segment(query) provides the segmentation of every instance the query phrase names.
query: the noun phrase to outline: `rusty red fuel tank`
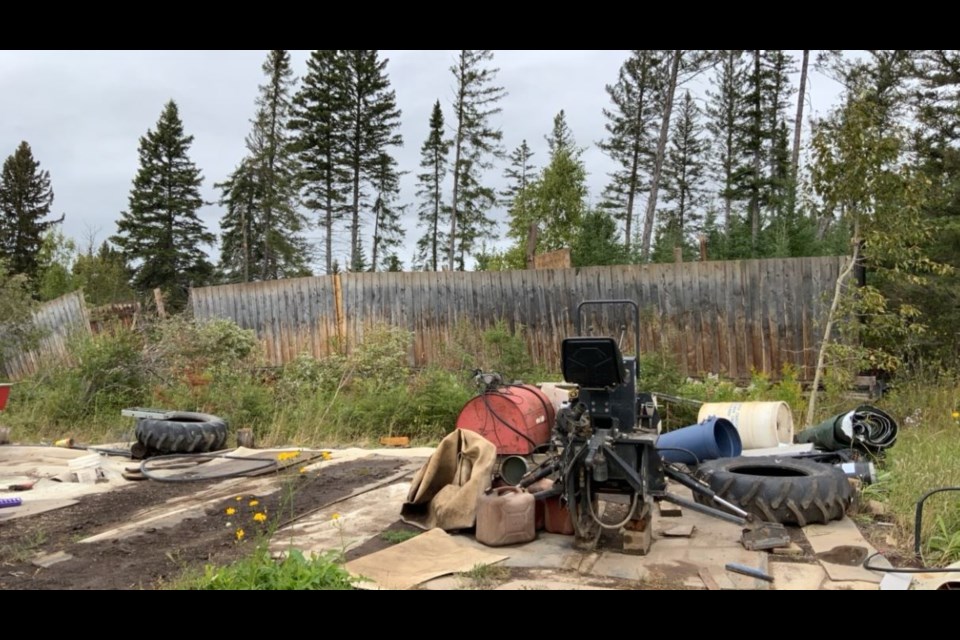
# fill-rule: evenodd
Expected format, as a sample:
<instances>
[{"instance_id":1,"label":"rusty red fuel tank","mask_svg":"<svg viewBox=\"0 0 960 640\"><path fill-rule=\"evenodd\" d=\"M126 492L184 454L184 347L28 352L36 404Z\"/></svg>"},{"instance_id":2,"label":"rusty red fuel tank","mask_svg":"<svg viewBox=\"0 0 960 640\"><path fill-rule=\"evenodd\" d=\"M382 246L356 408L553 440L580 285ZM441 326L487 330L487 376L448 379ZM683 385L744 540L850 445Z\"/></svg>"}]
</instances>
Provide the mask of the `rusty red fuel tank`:
<instances>
[{"instance_id":1,"label":"rusty red fuel tank","mask_svg":"<svg viewBox=\"0 0 960 640\"><path fill-rule=\"evenodd\" d=\"M548 442L555 418L555 410L548 398L536 387L529 385L505 385L490 389L466 403L457 419L457 428L475 431L497 446L497 455L529 455L539 446Z\"/></svg>"}]
</instances>

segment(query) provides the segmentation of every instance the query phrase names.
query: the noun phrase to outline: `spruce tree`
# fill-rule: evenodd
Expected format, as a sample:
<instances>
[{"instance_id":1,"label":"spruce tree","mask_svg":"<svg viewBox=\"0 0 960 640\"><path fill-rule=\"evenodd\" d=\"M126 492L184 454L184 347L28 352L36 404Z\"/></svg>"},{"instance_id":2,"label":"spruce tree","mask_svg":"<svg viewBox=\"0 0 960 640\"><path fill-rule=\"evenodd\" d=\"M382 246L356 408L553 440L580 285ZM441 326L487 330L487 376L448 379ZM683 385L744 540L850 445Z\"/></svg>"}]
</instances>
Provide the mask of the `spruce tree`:
<instances>
[{"instance_id":1,"label":"spruce tree","mask_svg":"<svg viewBox=\"0 0 960 640\"><path fill-rule=\"evenodd\" d=\"M221 203L228 207L221 221L221 269L229 281L268 280L309 274L307 246L302 234L308 222L297 208L297 167L291 154L288 128L291 106L291 88L294 82L289 53L283 50L271 50L262 67L268 81L259 87L260 93L256 101L257 110L246 140L247 155L228 180L218 186L222 191Z\"/></svg>"},{"instance_id":2,"label":"spruce tree","mask_svg":"<svg viewBox=\"0 0 960 640\"><path fill-rule=\"evenodd\" d=\"M704 187L707 168L708 148L702 134L701 111L688 90L680 103L663 169L663 207L660 213L661 231L658 246L658 257L661 261L668 254L672 257L673 247L680 246L689 254L691 234L702 231L706 198Z\"/></svg>"},{"instance_id":3,"label":"spruce tree","mask_svg":"<svg viewBox=\"0 0 960 640\"><path fill-rule=\"evenodd\" d=\"M571 249L571 258L572 266L577 267L604 265L614 265L626 263L629 255L619 235L616 222L607 212L600 210L596 210L585 213L572 240Z\"/></svg>"},{"instance_id":4,"label":"spruce tree","mask_svg":"<svg viewBox=\"0 0 960 640\"><path fill-rule=\"evenodd\" d=\"M93 306L131 302L136 298L129 284L130 276L121 254L104 241L94 253L92 240L86 250L78 255L73 266L73 274L79 287L83 289L87 304Z\"/></svg>"},{"instance_id":5,"label":"spruce tree","mask_svg":"<svg viewBox=\"0 0 960 640\"><path fill-rule=\"evenodd\" d=\"M335 273L334 246L335 224L343 217L344 187L348 180L343 161L344 146L342 121L344 117L345 106L343 85L345 72L343 58L338 50L318 50L312 52L307 64L307 72L293 101L293 111L288 126L296 132L291 148L296 153L299 165L304 207L319 213L319 223L323 244L323 256L326 274Z\"/></svg>"},{"instance_id":6,"label":"spruce tree","mask_svg":"<svg viewBox=\"0 0 960 640\"><path fill-rule=\"evenodd\" d=\"M176 103L171 99L165 106L155 130L150 130L140 139L139 150L140 167L133 181L128 207L117 223L118 231L111 239L132 269L134 287L142 293L157 287L164 291L172 309L183 308L190 287L205 284L212 274L212 266L201 246L212 244L216 237L206 229L198 216L198 210L204 203L200 195L201 172L187 155L194 136L186 136Z\"/></svg>"},{"instance_id":7,"label":"spruce tree","mask_svg":"<svg viewBox=\"0 0 960 640\"><path fill-rule=\"evenodd\" d=\"M341 53L343 64L343 93L344 107L341 119L344 167L347 177L345 200L348 208L347 224L350 237L350 262L353 270L362 270L366 266L360 258L363 252L361 231L365 224L376 224L378 214L374 204L384 202L380 197L381 189L386 188L393 191L382 194L392 200L398 189L398 178L390 149L403 145L399 129L401 112L396 105L396 97L386 73L387 59L380 60L378 50L346 50ZM371 252L371 268L376 268L378 243L384 239L375 233L373 237L374 245Z\"/></svg>"},{"instance_id":8,"label":"spruce tree","mask_svg":"<svg viewBox=\"0 0 960 640\"><path fill-rule=\"evenodd\" d=\"M652 157L652 128L658 116L655 96L660 89L662 75L658 71L664 52L657 50L634 50L621 67L616 84L605 86L612 104L611 109L604 109L603 114L607 121L605 127L609 136L598 145L620 167L610 175L611 181L604 193L604 207L610 210L617 219L623 221L625 249L629 252L633 234L638 199L649 187L650 164Z\"/></svg>"},{"instance_id":9,"label":"spruce tree","mask_svg":"<svg viewBox=\"0 0 960 640\"><path fill-rule=\"evenodd\" d=\"M373 207L374 213L370 270L391 270L391 266L397 265L395 251L402 243L406 233L400 221L406 207L397 205L400 175L393 157L386 153L381 153L379 165L371 176L376 196Z\"/></svg>"},{"instance_id":10,"label":"spruce tree","mask_svg":"<svg viewBox=\"0 0 960 640\"><path fill-rule=\"evenodd\" d=\"M38 277L38 262L37 258L46 231L63 220L63 216L53 220L46 219L50 212L54 196L48 171L40 169L40 163L34 159L31 148L26 141L22 141L14 153L5 160L0 175L0 260L6 261L6 267L10 274L24 274L35 288Z\"/></svg>"},{"instance_id":11,"label":"spruce tree","mask_svg":"<svg viewBox=\"0 0 960 640\"><path fill-rule=\"evenodd\" d=\"M448 155L451 143L444 135L444 120L439 99L434 105L429 122L429 133L421 148L421 156L420 167L422 172L417 175L418 184L417 193L419 204L418 213L419 221L418 226L424 229L424 235L417 241L416 267L436 272L439 268L442 254L445 249L446 234L441 226L448 212L443 200L442 192L449 165Z\"/></svg>"},{"instance_id":12,"label":"spruce tree","mask_svg":"<svg viewBox=\"0 0 960 640\"><path fill-rule=\"evenodd\" d=\"M489 236L494 225L488 210L496 203L494 191L482 183L483 172L490 166L489 157L500 154L499 142L502 138L502 132L490 124L490 119L502 110L496 105L505 94L503 88L496 86L495 79L498 69L486 65L494 58L491 50L461 50L456 62L451 68L455 81L454 95L453 184L447 261L449 270L464 269L466 255L471 253L477 241Z\"/></svg>"},{"instance_id":13,"label":"spruce tree","mask_svg":"<svg viewBox=\"0 0 960 640\"><path fill-rule=\"evenodd\" d=\"M509 234L519 246L525 246L531 225L537 225L537 245L538 253L569 247L579 228L584 211L587 192L585 167L581 157L583 150L576 145L573 135L566 122L565 113L561 110L555 117L552 132L546 138L550 152L550 159L536 180L525 189L515 201L511 210Z\"/></svg>"},{"instance_id":14,"label":"spruce tree","mask_svg":"<svg viewBox=\"0 0 960 640\"><path fill-rule=\"evenodd\" d=\"M503 176L507 183L507 187L500 192L501 198L501 204L509 210L513 207L515 201L519 195L523 193L536 176L536 172L531 160L534 154L524 139L521 143L508 157L510 163L503 172Z\"/></svg>"}]
</instances>

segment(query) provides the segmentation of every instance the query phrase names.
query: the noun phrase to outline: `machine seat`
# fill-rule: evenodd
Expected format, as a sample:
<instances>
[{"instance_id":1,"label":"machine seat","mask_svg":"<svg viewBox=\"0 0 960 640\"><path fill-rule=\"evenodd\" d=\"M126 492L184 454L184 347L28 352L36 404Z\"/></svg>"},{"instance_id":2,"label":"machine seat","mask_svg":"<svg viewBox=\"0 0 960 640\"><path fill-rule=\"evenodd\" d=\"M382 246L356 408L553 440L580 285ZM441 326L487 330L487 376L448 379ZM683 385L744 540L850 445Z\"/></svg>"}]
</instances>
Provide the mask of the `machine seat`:
<instances>
[{"instance_id":1,"label":"machine seat","mask_svg":"<svg viewBox=\"0 0 960 640\"><path fill-rule=\"evenodd\" d=\"M565 380L586 389L610 389L624 384L628 377L622 354L615 340L609 337L573 337L562 340L562 372Z\"/></svg>"}]
</instances>

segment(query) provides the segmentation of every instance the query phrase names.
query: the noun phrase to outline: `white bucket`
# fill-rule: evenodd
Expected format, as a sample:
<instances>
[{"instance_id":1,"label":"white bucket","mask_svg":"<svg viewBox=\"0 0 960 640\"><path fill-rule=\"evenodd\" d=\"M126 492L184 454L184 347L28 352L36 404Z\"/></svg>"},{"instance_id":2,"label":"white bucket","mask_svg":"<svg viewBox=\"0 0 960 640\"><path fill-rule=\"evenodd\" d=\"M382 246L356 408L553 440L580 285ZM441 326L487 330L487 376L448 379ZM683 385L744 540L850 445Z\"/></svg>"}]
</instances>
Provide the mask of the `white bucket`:
<instances>
[{"instance_id":1,"label":"white bucket","mask_svg":"<svg viewBox=\"0 0 960 640\"><path fill-rule=\"evenodd\" d=\"M774 402L708 403L702 405L698 414L698 421L702 421L711 416L723 417L731 421L739 432L744 449L776 448L780 443L789 444L793 443L793 420L791 411L785 401Z\"/></svg>"}]
</instances>

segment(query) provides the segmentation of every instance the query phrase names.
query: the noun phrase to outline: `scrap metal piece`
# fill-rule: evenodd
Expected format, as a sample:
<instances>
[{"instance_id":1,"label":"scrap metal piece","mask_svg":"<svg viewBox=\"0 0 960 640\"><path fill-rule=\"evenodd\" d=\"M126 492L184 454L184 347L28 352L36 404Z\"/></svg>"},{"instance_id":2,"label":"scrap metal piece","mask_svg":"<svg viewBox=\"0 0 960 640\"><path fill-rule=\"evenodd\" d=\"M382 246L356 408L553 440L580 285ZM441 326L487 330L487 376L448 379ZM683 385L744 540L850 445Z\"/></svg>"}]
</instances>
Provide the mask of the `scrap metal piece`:
<instances>
[{"instance_id":1,"label":"scrap metal piece","mask_svg":"<svg viewBox=\"0 0 960 640\"><path fill-rule=\"evenodd\" d=\"M790 536L784 525L776 523L765 522L751 529L744 529L742 533L741 542L745 549L752 551L766 550L789 546L791 542Z\"/></svg>"},{"instance_id":2,"label":"scrap metal piece","mask_svg":"<svg viewBox=\"0 0 960 640\"><path fill-rule=\"evenodd\" d=\"M762 580L768 582L773 582L774 578L770 575L759 569L738 563L729 563L724 566L726 570Z\"/></svg>"}]
</instances>

